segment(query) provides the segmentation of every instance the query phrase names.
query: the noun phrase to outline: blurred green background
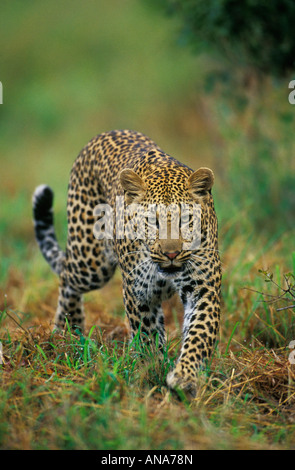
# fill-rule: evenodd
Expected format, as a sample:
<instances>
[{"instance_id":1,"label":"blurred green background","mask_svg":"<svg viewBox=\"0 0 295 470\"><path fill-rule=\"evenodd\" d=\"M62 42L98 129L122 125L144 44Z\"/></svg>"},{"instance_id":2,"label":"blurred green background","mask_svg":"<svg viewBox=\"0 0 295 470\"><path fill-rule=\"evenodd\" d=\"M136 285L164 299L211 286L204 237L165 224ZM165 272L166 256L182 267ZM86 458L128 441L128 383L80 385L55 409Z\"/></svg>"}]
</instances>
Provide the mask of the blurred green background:
<instances>
[{"instance_id":1,"label":"blurred green background","mask_svg":"<svg viewBox=\"0 0 295 470\"><path fill-rule=\"evenodd\" d=\"M66 226L66 193L70 169L81 148L96 134L116 128L132 128L148 134L171 152L187 159L185 153L189 148L192 156L196 148L181 144L186 141L184 134L178 136L178 122L185 121L183 99L189 104L195 89L197 67L188 50L177 50L175 35L175 23L167 21L164 17L152 11L141 2L132 0L43 2L30 0L26 2L16 1L2 3L0 24L1 46L1 81L3 85L3 104L0 109L1 173L0 195L1 201L1 281L6 280L12 266L25 268L37 247L31 244L33 237L31 214L31 195L36 185L45 182L52 186L56 195L56 215L59 237L65 242Z\"/></svg>"},{"instance_id":2,"label":"blurred green background","mask_svg":"<svg viewBox=\"0 0 295 470\"><path fill-rule=\"evenodd\" d=\"M66 0L60 1L14 0L1 2L0 33L1 55L1 81L3 85L3 103L0 107L1 181L0 185L1 287L6 293L8 285L16 286L51 275L39 252L34 239L31 215L31 195L36 185L47 182L55 191L56 230L63 245L66 238L66 192L71 165L81 148L96 134L116 128L131 128L147 134L167 152L195 169L199 166L211 166L216 178L214 192L219 220L221 250L226 260L225 278L238 270L244 283L248 267L279 240L287 270L290 265L288 255L294 248L295 197L294 123L295 109L288 101L288 84L292 76L279 80L269 78L262 81L250 70L246 72L227 68L207 49L201 55L195 56L180 35L184 23L178 14L168 15L151 1L127 0ZM274 254L274 260L270 256L262 267L277 262ZM11 301L18 303L19 295Z\"/></svg>"}]
</instances>

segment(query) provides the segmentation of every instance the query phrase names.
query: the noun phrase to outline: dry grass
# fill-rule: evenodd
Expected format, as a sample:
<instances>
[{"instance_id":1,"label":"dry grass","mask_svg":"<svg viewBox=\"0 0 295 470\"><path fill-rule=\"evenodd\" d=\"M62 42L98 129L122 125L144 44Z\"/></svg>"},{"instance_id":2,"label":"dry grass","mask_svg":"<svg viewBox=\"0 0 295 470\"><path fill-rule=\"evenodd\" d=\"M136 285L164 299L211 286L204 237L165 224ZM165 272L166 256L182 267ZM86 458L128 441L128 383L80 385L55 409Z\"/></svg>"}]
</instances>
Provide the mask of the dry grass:
<instances>
[{"instance_id":1,"label":"dry grass","mask_svg":"<svg viewBox=\"0 0 295 470\"><path fill-rule=\"evenodd\" d=\"M3 363L1 367L1 421L0 432L2 448L27 449L45 448L154 449L276 449L293 448L295 441L295 368L288 360L289 351L284 348L267 348L252 338L251 345L243 345L233 336L231 344L221 341L209 369L200 374L197 397L190 402L175 396L168 391L165 385L165 376L179 348L179 324L181 318L174 313L179 308L177 301L172 307L166 306L167 325L170 339L169 354L164 367L148 355L142 362L134 350L130 350L127 343L128 331L124 317L109 314L107 306L114 294L119 295L120 283L118 278L108 289L89 298L87 306L90 324L94 321L99 325L88 332L88 350L83 339L72 334L52 334L49 321L41 316L33 321L24 321L18 313L8 309L1 325L1 335L3 346ZM56 294L49 295L38 309L51 315ZM92 427L98 433L103 425L105 436L95 437L91 432ZM102 305L97 312L96 296L103 296ZM37 305L32 310L37 311ZM101 413L104 417L101 423Z\"/></svg>"}]
</instances>

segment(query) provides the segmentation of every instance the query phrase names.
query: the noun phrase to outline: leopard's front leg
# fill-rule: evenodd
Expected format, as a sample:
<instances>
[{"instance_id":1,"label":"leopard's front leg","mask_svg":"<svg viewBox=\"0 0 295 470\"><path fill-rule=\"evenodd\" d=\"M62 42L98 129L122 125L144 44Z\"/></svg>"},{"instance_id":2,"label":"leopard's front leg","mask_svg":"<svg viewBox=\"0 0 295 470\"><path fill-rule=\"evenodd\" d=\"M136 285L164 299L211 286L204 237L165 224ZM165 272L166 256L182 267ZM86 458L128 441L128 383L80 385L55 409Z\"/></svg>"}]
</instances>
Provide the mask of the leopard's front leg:
<instances>
[{"instance_id":1,"label":"leopard's front leg","mask_svg":"<svg viewBox=\"0 0 295 470\"><path fill-rule=\"evenodd\" d=\"M182 296L184 307L183 340L180 355L174 370L168 374L167 379L168 386L173 389L177 388L184 389L194 396L196 391L198 371L211 356L213 351L219 327L220 313L220 284L214 287L207 285L200 287L192 292L185 292L185 287L182 292Z\"/></svg>"},{"instance_id":2,"label":"leopard's front leg","mask_svg":"<svg viewBox=\"0 0 295 470\"><path fill-rule=\"evenodd\" d=\"M124 282L123 278L123 295L126 314L128 318L131 331L131 337L134 338L138 333L140 342L151 345L153 349L157 347L156 353L162 351L166 341L164 323L164 316L161 304L160 299L154 298L150 299L145 294L145 289L140 287L137 283Z\"/></svg>"}]
</instances>

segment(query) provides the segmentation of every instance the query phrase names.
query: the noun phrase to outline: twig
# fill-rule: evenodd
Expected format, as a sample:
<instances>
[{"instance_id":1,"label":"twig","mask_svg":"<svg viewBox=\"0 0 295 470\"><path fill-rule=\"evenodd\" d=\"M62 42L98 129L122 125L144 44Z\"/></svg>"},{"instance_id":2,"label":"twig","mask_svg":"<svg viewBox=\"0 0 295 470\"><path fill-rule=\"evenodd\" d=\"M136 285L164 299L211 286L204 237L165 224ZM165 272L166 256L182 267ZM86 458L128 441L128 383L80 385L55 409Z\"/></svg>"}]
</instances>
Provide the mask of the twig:
<instances>
[{"instance_id":1,"label":"twig","mask_svg":"<svg viewBox=\"0 0 295 470\"><path fill-rule=\"evenodd\" d=\"M295 308L295 303L294 305L283 307L277 309L277 311L285 310L286 309Z\"/></svg>"},{"instance_id":2,"label":"twig","mask_svg":"<svg viewBox=\"0 0 295 470\"><path fill-rule=\"evenodd\" d=\"M33 343L33 344L35 348L35 344L34 339L30 331L23 327L7 309L6 314L7 316L16 323L19 328L20 328L29 336Z\"/></svg>"}]
</instances>

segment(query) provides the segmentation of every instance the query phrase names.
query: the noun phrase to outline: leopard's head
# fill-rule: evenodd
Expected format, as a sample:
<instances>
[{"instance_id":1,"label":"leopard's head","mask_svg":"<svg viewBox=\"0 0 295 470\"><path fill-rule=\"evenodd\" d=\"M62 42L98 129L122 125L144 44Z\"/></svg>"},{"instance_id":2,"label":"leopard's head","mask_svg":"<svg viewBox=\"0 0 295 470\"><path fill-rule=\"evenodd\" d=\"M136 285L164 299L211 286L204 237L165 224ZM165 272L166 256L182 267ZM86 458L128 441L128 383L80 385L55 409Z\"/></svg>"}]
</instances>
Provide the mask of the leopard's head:
<instances>
[{"instance_id":1,"label":"leopard's head","mask_svg":"<svg viewBox=\"0 0 295 470\"><path fill-rule=\"evenodd\" d=\"M203 167L194 172L185 167L165 168L161 167L145 176L141 176L132 169L123 169L120 174L120 181L124 191L125 203L131 214L126 220L126 224L136 225L137 235L145 246L149 253L151 258L158 266L159 272L167 276L174 276L183 269L184 264L190 257L192 252L198 250L208 235L208 229L214 218L209 217L209 213L213 206L211 191L214 181L214 176L212 170Z\"/></svg>"}]
</instances>

